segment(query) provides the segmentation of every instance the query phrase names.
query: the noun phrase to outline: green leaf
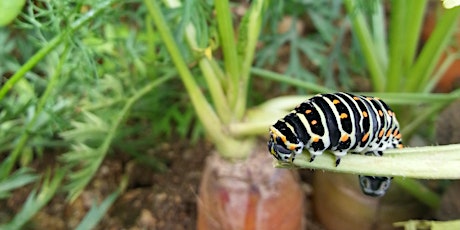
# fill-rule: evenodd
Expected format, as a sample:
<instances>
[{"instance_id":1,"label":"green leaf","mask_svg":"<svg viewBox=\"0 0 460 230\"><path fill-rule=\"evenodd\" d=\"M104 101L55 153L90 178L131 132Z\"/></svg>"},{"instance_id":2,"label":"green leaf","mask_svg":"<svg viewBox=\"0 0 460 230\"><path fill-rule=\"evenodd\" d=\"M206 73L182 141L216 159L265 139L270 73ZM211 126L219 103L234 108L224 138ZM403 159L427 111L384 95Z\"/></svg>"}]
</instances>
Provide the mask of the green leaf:
<instances>
[{"instance_id":1,"label":"green leaf","mask_svg":"<svg viewBox=\"0 0 460 230\"><path fill-rule=\"evenodd\" d=\"M404 227L405 230L428 229L434 230L455 229L460 229L460 220L442 221L437 221L417 220L408 220L410 221L398 222L394 223L393 226L396 227Z\"/></svg>"},{"instance_id":2,"label":"green leaf","mask_svg":"<svg viewBox=\"0 0 460 230\"><path fill-rule=\"evenodd\" d=\"M0 26L4 26L8 24L14 20L20 13L25 3L25 0L0 0Z\"/></svg>"},{"instance_id":3,"label":"green leaf","mask_svg":"<svg viewBox=\"0 0 460 230\"><path fill-rule=\"evenodd\" d=\"M31 192L21 210L13 219L10 223L0 226L0 229L9 229L7 230L19 229L31 219L39 210L45 206L54 195L59 187L63 178L65 174L65 170L60 169L54 172L54 176L52 179L49 171L46 175L44 181L38 194L36 189Z\"/></svg>"},{"instance_id":4,"label":"green leaf","mask_svg":"<svg viewBox=\"0 0 460 230\"><path fill-rule=\"evenodd\" d=\"M77 132L65 132L61 133L61 137L64 134L66 139L75 141L72 151L66 153L62 159L64 162L72 168L79 168L78 171L69 174L69 178L70 182L64 187L69 190L68 198L72 201L76 199L90 181L99 168L105 156L110 149L111 145L117 134L120 127L136 102L154 89L159 85L172 78L167 75L167 76L154 80L139 90L127 100L122 109L118 113L112 114L113 118L109 124L96 114L85 113L85 121L74 123ZM85 143L91 141L91 140L84 138L85 134L94 134L92 126L103 127L106 132L101 138L99 142L90 147Z\"/></svg>"},{"instance_id":5,"label":"green leaf","mask_svg":"<svg viewBox=\"0 0 460 230\"><path fill-rule=\"evenodd\" d=\"M86 24L90 22L100 14L110 8L109 6L117 0L104 0L106 1L101 1L97 4L93 6L91 10L86 13L76 20L70 25L68 29L57 35L31 57L21 67L7 82L3 84L2 88L0 88L0 100L4 98L4 97L18 81L24 77L26 73L27 73L59 45L66 41L69 35L77 31ZM11 2L7 0L3 0L3 2ZM0 10L4 8L0 6Z\"/></svg>"},{"instance_id":6,"label":"green leaf","mask_svg":"<svg viewBox=\"0 0 460 230\"><path fill-rule=\"evenodd\" d=\"M9 192L13 190L35 181L38 177L37 175L31 174L31 170L26 168L21 168L13 174L4 180L0 182L0 198L3 198L8 196Z\"/></svg>"},{"instance_id":7,"label":"green leaf","mask_svg":"<svg viewBox=\"0 0 460 230\"><path fill-rule=\"evenodd\" d=\"M77 227L76 230L80 230L93 229L102 218L121 193L120 190L118 190L110 195L98 206L93 203L92 207L91 208Z\"/></svg>"}]
</instances>

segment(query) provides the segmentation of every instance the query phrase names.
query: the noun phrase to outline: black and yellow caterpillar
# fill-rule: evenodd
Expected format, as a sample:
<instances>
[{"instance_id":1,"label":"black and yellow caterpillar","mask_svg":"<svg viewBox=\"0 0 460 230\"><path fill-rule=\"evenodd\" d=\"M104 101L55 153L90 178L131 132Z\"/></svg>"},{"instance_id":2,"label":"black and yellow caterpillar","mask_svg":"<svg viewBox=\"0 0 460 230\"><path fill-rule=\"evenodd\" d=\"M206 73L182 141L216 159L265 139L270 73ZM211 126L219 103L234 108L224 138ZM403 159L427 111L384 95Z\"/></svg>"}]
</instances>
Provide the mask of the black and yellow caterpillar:
<instances>
[{"instance_id":1,"label":"black and yellow caterpillar","mask_svg":"<svg viewBox=\"0 0 460 230\"><path fill-rule=\"evenodd\" d=\"M309 150L312 161L326 150L330 150L336 157L336 166L340 165L340 158L349 152L382 156L385 149L402 148L401 136L398 122L394 113L387 104L378 98L355 95L339 92L330 94L319 94L300 104L286 116L269 128L270 138L268 145L269 152L278 160L283 161L294 160L295 156L302 153L303 149ZM359 176L360 184L364 194L372 196L382 196L388 188L392 179L387 177Z\"/></svg>"}]
</instances>

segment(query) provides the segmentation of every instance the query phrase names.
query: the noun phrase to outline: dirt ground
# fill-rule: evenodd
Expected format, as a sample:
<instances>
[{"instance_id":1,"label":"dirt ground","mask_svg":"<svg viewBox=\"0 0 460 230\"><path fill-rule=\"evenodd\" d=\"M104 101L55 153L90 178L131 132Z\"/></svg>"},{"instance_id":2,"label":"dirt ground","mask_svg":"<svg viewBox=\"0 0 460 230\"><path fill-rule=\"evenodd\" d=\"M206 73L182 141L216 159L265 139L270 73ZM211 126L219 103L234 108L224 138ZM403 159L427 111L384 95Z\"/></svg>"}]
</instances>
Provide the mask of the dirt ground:
<instances>
[{"instance_id":1,"label":"dirt ground","mask_svg":"<svg viewBox=\"0 0 460 230\"><path fill-rule=\"evenodd\" d=\"M78 199L71 204L66 203L63 191L57 196L42 210L35 216L32 222L24 229L71 229L75 228L90 208L94 200L100 202L118 188L122 176L129 176L129 184L125 192L119 197L96 229L195 229L197 213L196 206L199 185L206 156L212 152L212 147L209 143L200 142L191 147L186 143L165 143L157 149L147 151L146 155L153 155L164 161L168 169L163 172L159 172L130 158L126 154L118 153L110 155L105 159L96 176ZM0 201L0 207L6 207L0 210L0 215L7 219L19 211L19 209L32 188L25 187L14 193L12 197L5 201ZM311 188L308 183L311 179L311 173L306 171L301 174L304 191L308 198L311 194ZM308 212L307 221L308 229L322 229L313 221L312 212ZM55 162L38 162L34 167L45 168ZM308 211L309 199L306 199Z\"/></svg>"},{"instance_id":2,"label":"dirt ground","mask_svg":"<svg viewBox=\"0 0 460 230\"><path fill-rule=\"evenodd\" d=\"M165 143L154 149L146 150L145 155L158 157L168 168L162 172L156 171L149 166L133 159L125 153L113 153L107 156L95 177L77 200L70 204L66 200L66 194L61 191L45 208L40 211L24 229L75 229L95 201L99 203L116 190L124 177L129 177L127 188L115 202L96 229L127 229L131 230L144 229L195 229L197 214L197 201L200 181L206 157L213 151L213 147L208 143L202 141L193 145L187 142ZM302 188L305 194L306 220L306 227L310 230L320 230L324 228L316 221L311 203L313 190L312 186L313 172L308 170L299 170ZM15 191L9 199L0 201L0 223L11 219L23 205L33 186L26 186ZM458 218L460 207L458 203L452 204L459 191L460 183L456 183L456 187L452 186L443 198L442 206L448 207L440 210L439 219L446 219ZM31 167L39 171L44 171L56 163L55 156L44 156L33 163Z\"/></svg>"}]
</instances>

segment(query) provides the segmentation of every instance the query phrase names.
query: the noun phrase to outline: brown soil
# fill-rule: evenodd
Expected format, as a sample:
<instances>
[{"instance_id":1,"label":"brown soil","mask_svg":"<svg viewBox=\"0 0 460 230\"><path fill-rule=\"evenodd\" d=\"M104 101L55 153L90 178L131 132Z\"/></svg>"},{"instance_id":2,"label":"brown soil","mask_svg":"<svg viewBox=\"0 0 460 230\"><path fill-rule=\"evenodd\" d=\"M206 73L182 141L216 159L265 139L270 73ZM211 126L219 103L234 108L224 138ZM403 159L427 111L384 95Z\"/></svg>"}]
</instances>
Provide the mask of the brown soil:
<instances>
[{"instance_id":1,"label":"brown soil","mask_svg":"<svg viewBox=\"0 0 460 230\"><path fill-rule=\"evenodd\" d=\"M129 157L124 153L118 153L110 155L106 158L95 177L78 199L70 204L66 201L65 193L61 191L45 208L40 211L24 229L74 229L95 202L99 203L118 188L123 176L129 176L129 182L127 188L116 201L102 220L96 229L127 229L131 230L144 229L195 229L197 217L197 201L200 181L206 157L214 150L210 144L203 142L194 145L184 142L179 143L166 143L154 150L147 150L145 154L149 156L155 156L165 163L168 169L163 172L159 172L144 164L140 163ZM4 223L13 217L23 205L34 186L26 186L15 191L9 199L0 201L0 223ZM299 170L303 191L305 195L306 217L306 229L315 230L324 229L321 225L317 223L313 212L312 201L312 190L313 173L308 170ZM52 156L45 156L36 160L32 166L38 171L42 172L56 163ZM458 217L458 204L451 209L451 203L447 202L447 209L441 209L439 217L446 216L446 211ZM454 197L458 192L458 185L453 191ZM453 196L445 198L443 203L450 200Z\"/></svg>"},{"instance_id":2,"label":"brown soil","mask_svg":"<svg viewBox=\"0 0 460 230\"><path fill-rule=\"evenodd\" d=\"M124 154L114 154L107 157L100 168L96 176L79 198L70 204L65 201L65 193L62 192L51 201L44 209L39 212L25 229L72 229L76 227L95 201L100 202L117 189L123 175L129 175L129 184L127 188L114 204L96 229L196 229L197 208L196 206L198 189L206 156L212 152L211 144L201 142L191 147L188 143L174 143L164 144L155 150L147 151L146 154L155 156L165 162L168 168L165 172L155 171L150 167L130 159ZM0 217L4 220L9 218L18 212L32 188L30 186L22 188L9 199L0 202ZM306 198L307 210L309 209L311 191L310 182L312 177L309 171L303 170L301 177ZM307 212L307 229L322 229L313 220L311 212ZM38 168L46 168L51 162L41 162L34 166Z\"/></svg>"}]
</instances>

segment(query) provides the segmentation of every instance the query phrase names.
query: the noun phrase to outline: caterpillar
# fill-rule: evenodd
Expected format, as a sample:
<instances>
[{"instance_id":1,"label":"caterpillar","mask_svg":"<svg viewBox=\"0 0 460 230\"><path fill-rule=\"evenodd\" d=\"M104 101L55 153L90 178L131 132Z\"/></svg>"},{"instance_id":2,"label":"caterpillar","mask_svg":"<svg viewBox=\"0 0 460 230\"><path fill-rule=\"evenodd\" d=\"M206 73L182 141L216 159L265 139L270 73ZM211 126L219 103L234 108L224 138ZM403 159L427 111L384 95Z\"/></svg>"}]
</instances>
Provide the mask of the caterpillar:
<instances>
[{"instance_id":1,"label":"caterpillar","mask_svg":"<svg viewBox=\"0 0 460 230\"><path fill-rule=\"evenodd\" d=\"M268 142L268 148L271 154L279 161L293 161L296 155L301 154L304 148L310 153L310 162L314 161L315 157L321 155L324 151L329 150L336 156L336 167L340 164L341 158L349 152L361 154L382 156L384 150L394 148L402 148L402 141L398 122L394 113L385 102L375 97L369 97L341 92L327 94L319 94L303 102L283 118L278 120L269 130L270 138ZM390 185L392 178L359 175L359 181L363 193L370 196L383 196Z\"/></svg>"}]
</instances>

